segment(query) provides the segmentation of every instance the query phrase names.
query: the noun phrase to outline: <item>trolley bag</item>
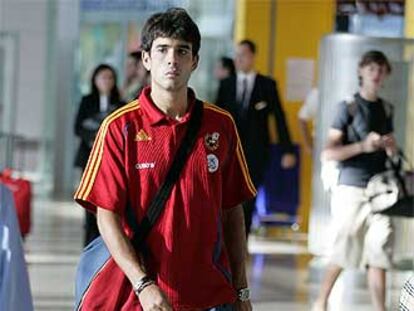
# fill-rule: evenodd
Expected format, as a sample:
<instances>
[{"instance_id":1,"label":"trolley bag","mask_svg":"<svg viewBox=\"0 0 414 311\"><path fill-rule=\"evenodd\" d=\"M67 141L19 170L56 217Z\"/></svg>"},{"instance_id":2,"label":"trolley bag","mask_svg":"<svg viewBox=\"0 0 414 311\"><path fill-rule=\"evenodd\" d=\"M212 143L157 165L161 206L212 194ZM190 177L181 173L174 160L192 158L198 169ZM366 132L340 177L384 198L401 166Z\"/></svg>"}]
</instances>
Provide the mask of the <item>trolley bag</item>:
<instances>
[{"instance_id":1,"label":"trolley bag","mask_svg":"<svg viewBox=\"0 0 414 311\"><path fill-rule=\"evenodd\" d=\"M258 188L258 192L256 200L256 214L254 218L255 226L259 223L278 225L293 225L298 223L298 217L297 212L299 204L299 178L300 166L299 162L292 169L284 169L281 165L282 158L285 151L281 145L271 145L269 164L265 173L262 185ZM299 153L298 146L294 144L293 152L299 161Z\"/></svg>"},{"instance_id":2,"label":"trolley bag","mask_svg":"<svg viewBox=\"0 0 414 311\"><path fill-rule=\"evenodd\" d=\"M12 193L13 195L20 231L23 238L30 232L31 228L31 214L32 188L31 184L28 180L21 178L14 178L12 169L6 169L0 173L0 183L4 184Z\"/></svg>"}]
</instances>

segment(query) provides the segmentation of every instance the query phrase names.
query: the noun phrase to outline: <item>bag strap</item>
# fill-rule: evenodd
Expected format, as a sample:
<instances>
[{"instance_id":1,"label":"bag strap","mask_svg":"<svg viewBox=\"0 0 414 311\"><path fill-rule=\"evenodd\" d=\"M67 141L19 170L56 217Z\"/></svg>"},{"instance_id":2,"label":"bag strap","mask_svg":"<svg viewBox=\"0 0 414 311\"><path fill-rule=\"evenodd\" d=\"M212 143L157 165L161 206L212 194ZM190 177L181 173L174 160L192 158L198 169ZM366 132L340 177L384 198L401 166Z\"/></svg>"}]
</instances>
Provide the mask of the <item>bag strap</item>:
<instances>
[{"instance_id":1,"label":"bag strap","mask_svg":"<svg viewBox=\"0 0 414 311\"><path fill-rule=\"evenodd\" d=\"M349 116L347 125L348 127L352 132L352 133L358 141L362 141L363 139L362 138L356 130L353 124L354 119L359 110L359 105L356 100L356 96L355 95L344 102L347 104L347 109ZM379 98L381 104L384 110L386 118L391 118L393 114L393 105L387 101L381 98ZM365 121L367 122L366 117L363 113L359 112Z\"/></svg>"},{"instance_id":2,"label":"bag strap","mask_svg":"<svg viewBox=\"0 0 414 311\"><path fill-rule=\"evenodd\" d=\"M355 95L353 98L345 102L347 106L347 111L349 115L349 117L347 121L347 127L352 133L357 140L357 141L361 141L362 140L361 137L357 131L353 124L355 117L358 111L358 104L356 101Z\"/></svg>"},{"instance_id":3,"label":"bag strap","mask_svg":"<svg viewBox=\"0 0 414 311\"><path fill-rule=\"evenodd\" d=\"M134 234L132 240L135 249L142 249L143 243L155 223L162 212L166 201L170 195L174 185L177 181L189 155L195 143L201 124L203 112L203 102L196 100L194 106L185 135L181 142L171 166L164 181L151 202L146 214L140 224L138 225L136 216L129 202L126 207L126 218L128 226L133 230Z\"/></svg>"}]
</instances>

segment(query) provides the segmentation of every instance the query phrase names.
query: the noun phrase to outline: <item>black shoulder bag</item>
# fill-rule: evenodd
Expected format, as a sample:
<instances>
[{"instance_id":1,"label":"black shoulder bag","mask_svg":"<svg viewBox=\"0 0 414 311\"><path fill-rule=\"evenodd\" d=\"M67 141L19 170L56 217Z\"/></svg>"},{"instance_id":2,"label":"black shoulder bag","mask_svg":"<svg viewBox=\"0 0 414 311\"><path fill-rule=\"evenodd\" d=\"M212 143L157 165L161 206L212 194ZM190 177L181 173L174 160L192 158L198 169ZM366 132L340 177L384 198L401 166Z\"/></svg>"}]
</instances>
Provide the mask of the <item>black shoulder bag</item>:
<instances>
[{"instance_id":1,"label":"black shoulder bag","mask_svg":"<svg viewBox=\"0 0 414 311\"><path fill-rule=\"evenodd\" d=\"M128 225L133 230L134 234L132 241L135 249L143 250L143 244L151 229L157 220L163 210L166 201L170 195L173 187L178 179L180 174L193 147L201 124L203 108L203 102L196 100L194 110L189 121L188 127L185 135L176 154L172 164L166 176L165 180L156 194L149 207L146 215L138 226L135 214L129 203L127 206L126 211Z\"/></svg>"}]
</instances>

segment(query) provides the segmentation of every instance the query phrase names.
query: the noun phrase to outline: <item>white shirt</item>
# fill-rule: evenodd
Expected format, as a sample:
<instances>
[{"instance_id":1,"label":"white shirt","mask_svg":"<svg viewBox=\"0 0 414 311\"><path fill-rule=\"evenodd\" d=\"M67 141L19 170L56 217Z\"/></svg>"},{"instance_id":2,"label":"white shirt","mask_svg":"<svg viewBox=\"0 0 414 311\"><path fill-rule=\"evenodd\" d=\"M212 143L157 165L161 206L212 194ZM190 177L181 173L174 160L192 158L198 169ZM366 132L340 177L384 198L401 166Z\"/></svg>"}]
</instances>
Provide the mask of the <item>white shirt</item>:
<instances>
[{"instance_id":1,"label":"white shirt","mask_svg":"<svg viewBox=\"0 0 414 311\"><path fill-rule=\"evenodd\" d=\"M304 102L304 103L298 113L298 117L303 120L311 120L316 118L318 110L319 104L319 92L317 88L313 88L307 96Z\"/></svg>"},{"instance_id":2,"label":"white shirt","mask_svg":"<svg viewBox=\"0 0 414 311\"><path fill-rule=\"evenodd\" d=\"M102 112L107 112L109 107L109 97L105 95L100 95L100 100L99 111Z\"/></svg>"},{"instance_id":3,"label":"white shirt","mask_svg":"<svg viewBox=\"0 0 414 311\"><path fill-rule=\"evenodd\" d=\"M237 74L236 96L236 101L240 102L242 98L244 81L245 79L247 82L247 89L244 101L244 105L248 105L254 85L257 73L253 71L246 73L238 71Z\"/></svg>"}]
</instances>

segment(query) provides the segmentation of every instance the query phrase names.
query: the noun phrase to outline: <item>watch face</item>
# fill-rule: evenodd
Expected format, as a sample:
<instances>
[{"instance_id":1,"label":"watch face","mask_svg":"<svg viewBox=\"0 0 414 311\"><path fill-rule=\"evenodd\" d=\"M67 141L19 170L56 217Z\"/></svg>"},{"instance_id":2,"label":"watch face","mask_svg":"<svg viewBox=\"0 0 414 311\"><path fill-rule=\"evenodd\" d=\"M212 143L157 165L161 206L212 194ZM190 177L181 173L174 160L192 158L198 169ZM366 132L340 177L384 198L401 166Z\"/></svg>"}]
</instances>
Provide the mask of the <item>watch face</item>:
<instances>
[{"instance_id":1,"label":"watch face","mask_svg":"<svg viewBox=\"0 0 414 311\"><path fill-rule=\"evenodd\" d=\"M250 290L247 288L243 289L240 289L238 292L238 299L243 302L249 300L250 298Z\"/></svg>"}]
</instances>

